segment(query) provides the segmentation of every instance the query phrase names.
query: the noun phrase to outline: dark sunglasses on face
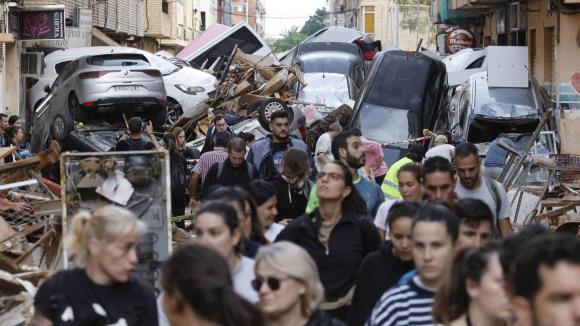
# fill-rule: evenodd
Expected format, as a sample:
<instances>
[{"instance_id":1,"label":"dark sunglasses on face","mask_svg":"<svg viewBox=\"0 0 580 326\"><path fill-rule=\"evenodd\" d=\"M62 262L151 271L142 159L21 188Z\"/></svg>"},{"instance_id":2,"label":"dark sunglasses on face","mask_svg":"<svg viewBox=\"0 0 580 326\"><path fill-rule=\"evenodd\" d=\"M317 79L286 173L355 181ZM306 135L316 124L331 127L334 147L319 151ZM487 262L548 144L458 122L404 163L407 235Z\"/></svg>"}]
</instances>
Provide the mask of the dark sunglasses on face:
<instances>
[{"instance_id":1,"label":"dark sunglasses on face","mask_svg":"<svg viewBox=\"0 0 580 326\"><path fill-rule=\"evenodd\" d=\"M263 284L266 283L269 289L273 291L275 291L279 290L282 282L288 278L279 279L279 278L270 277L265 279L263 278L258 278L254 279L251 283L253 288L258 292L259 292Z\"/></svg>"}]
</instances>

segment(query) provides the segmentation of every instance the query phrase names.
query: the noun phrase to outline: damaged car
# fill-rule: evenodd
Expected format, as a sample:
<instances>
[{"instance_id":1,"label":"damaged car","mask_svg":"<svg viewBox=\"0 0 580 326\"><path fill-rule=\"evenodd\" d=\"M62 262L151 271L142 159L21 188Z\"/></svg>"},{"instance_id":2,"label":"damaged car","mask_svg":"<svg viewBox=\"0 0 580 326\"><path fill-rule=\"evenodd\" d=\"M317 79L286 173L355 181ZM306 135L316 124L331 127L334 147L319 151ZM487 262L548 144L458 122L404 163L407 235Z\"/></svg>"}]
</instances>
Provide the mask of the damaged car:
<instances>
[{"instance_id":1,"label":"damaged car","mask_svg":"<svg viewBox=\"0 0 580 326\"><path fill-rule=\"evenodd\" d=\"M549 108L549 98L544 89L540 87L533 77L529 78L528 87L491 87L488 83L488 72L481 72L471 76L468 82L458 87L452 100L449 112L450 130L454 142L462 142L466 141L476 143L490 142L501 133L532 133L536 128L543 114Z\"/></svg>"},{"instance_id":2,"label":"damaged car","mask_svg":"<svg viewBox=\"0 0 580 326\"><path fill-rule=\"evenodd\" d=\"M448 103L447 93L448 89L445 65L439 59L423 53L395 50L380 53L376 55L363 86L360 96L355 104L353 113L349 126L353 128L359 128L365 137L376 142L383 144L386 164L391 164L404 155L408 146L408 140L422 137L422 130L427 129L442 133L447 124L447 116L446 112Z\"/></svg>"},{"instance_id":3,"label":"damaged car","mask_svg":"<svg viewBox=\"0 0 580 326\"><path fill-rule=\"evenodd\" d=\"M81 57L68 63L50 89L47 96L34 112L31 145L31 150L36 153L43 150L54 140L64 143L69 140L69 135L75 128L75 120L80 128L93 124L99 128L110 125L115 128L125 126L124 121L128 117L139 116L151 121L157 130L163 127L166 117L166 96L164 84L160 71L152 67L144 56L140 54L107 54Z\"/></svg>"}]
</instances>

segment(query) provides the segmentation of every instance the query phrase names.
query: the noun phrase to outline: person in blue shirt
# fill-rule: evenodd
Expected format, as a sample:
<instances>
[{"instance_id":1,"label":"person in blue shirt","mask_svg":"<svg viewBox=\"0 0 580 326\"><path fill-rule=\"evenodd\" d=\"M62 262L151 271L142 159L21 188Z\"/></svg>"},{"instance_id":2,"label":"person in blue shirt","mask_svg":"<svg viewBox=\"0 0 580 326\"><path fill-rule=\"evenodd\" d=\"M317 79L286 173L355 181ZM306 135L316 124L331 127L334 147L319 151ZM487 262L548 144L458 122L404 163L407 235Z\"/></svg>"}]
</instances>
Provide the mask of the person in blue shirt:
<instances>
[{"instance_id":1,"label":"person in blue shirt","mask_svg":"<svg viewBox=\"0 0 580 326\"><path fill-rule=\"evenodd\" d=\"M492 141L488 149L484 163L484 176L497 180L498 180L504 168L506 159L508 154L507 151L499 146L498 141L503 143L507 145L512 148L514 147L514 143L509 139L505 133L501 133L496 139Z\"/></svg>"}]
</instances>

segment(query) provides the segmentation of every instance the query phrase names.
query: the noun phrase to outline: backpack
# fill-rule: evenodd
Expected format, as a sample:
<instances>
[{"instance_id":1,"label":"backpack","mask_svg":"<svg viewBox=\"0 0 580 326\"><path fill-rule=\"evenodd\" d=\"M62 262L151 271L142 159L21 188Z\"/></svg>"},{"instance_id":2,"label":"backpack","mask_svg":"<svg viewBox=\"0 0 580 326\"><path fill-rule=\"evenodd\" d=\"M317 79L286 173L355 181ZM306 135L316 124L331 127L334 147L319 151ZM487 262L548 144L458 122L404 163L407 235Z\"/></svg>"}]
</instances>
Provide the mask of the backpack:
<instances>
[{"instance_id":1,"label":"backpack","mask_svg":"<svg viewBox=\"0 0 580 326\"><path fill-rule=\"evenodd\" d=\"M218 163L218 168L216 178L216 180L219 180L222 174L225 162L226 161L222 161ZM247 169L247 173L250 181L251 180L253 179L253 167L251 163L247 162L246 163Z\"/></svg>"},{"instance_id":2,"label":"backpack","mask_svg":"<svg viewBox=\"0 0 580 326\"><path fill-rule=\"evenodd\" d=\"M170 160L170 172L171 186L172 192L180 192L185 191L188 181L188 175L186 167L183 161L182 157L177 156L182 154L172 153Z\"/></svg>"},{"instance_id":3,"label":"backpack","mask_svg":"<svg viewBox=\"0 0 580 326\"><path fill-rule=\"evenodd\" d=\"M502 204L501 195L500 197L498 186L496 182L493 179L483 176L484 181L487 187L490 191L492 197L496 205L495 210L496 214L496 218L499 220L500 216L499 215L501 210ZM499 225L495 225L498 229L499 232Z\"/></svg>"}]
</instances>

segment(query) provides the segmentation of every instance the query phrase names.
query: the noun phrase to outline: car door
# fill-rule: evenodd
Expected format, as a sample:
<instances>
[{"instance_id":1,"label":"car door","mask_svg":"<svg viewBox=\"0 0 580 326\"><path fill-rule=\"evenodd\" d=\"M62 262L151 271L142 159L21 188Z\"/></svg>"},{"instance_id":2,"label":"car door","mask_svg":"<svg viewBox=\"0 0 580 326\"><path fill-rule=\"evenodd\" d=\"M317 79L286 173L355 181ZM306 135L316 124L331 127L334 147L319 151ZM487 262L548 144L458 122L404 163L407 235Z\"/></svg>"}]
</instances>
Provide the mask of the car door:
<instances>
[{"instance_id":1,"label":"car door","mask_svg":"<svg viewBox=\"0 0 580 326\"><path fill-rule=\"evenodd\" d=\"M38 107L35 112L33 124L33 128L31 146L33 152L38 152L44 149L48 142L50 134L50 128L55 118L58 114L68 113L68 106L67 99L73 77L79 66L79 61L75 60L70 63L63 69L61 74L57 77L52 86L48 95L42 103Z\"/></svg>"}]
</instances>

